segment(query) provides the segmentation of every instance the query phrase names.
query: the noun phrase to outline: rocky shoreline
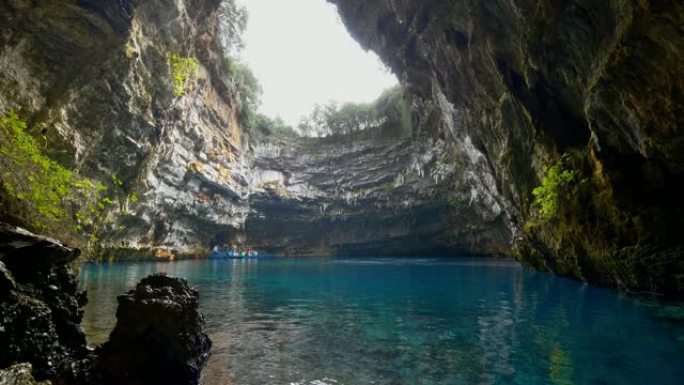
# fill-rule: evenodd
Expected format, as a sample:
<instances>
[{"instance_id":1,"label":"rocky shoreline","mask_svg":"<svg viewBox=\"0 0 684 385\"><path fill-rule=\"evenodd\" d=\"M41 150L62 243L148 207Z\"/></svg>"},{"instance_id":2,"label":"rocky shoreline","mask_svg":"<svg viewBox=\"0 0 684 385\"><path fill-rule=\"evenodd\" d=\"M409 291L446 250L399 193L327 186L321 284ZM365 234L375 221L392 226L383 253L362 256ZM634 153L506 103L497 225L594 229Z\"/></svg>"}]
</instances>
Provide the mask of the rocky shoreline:
<instances>
[{"instance_id":1,"label":"rocky shoreline","mask_svg":"<svg viewBox=\"0 0 684 385\"><path fill-rule=\"evenodd\" d=\"M85 262L94 262L98 263L105 262L130 262L153 261L169 261L189 259L199 259L204 258L212 252L207 248L199 248L191 252L179 250L171 248L157 247L142 247L138 248L134 247L107 247L96 250L85 258Z\"/></svg>"},{"instance_id":2,"label":"rocky shoreline","mask_svg":"<svg viewBox=\"0 0 684 385\"><path fill-rule=\"evenodd\" d=\"M65 246L58 242L6 224L0 224L0 327L0 384L27 384L42 383L65 384L198 384L202 368L208 358L211 342L204 330L204 319L198 308L199 293L188 286L185 280L158 274L143 279L136 288L118 297L117 324L108 341L94 350L88 347L80 323L87 298L86 293L78 290L77 278L70 266L80 254L79 250Z\"/></svg>"}]
</instances>

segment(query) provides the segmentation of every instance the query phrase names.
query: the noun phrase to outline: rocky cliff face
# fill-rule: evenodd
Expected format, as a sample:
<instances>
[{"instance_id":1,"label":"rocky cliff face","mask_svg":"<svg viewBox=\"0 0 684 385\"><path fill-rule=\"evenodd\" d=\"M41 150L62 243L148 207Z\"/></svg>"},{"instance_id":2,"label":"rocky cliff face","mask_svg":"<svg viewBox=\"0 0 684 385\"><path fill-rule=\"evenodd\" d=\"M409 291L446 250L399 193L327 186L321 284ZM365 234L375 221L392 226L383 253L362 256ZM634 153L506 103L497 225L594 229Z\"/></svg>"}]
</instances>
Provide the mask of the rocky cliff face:
<instances>
[{"instance_id":1,"label":"rocky cliff face","mask_svg":"<svg viewBox=\"0 0 684 385\"><path fill-rule=\"evenodd\" d=\"M124 182L115 187L118 214L110 213L114 223L106 225L102 242L114 247L168 247L185 253L214 242L241 243L284 254L399 254L468 251L488 253L509 252L512 238L520 261L556 273L631 290L679 295L684 292L681 229L683 87L684 6L674 1L543 2L499 0L475 1L335 1L349 30L365 47L375 50L412 90L415 136L409 143L396 140L331 143L321 140L254 142L243 137L236 116L238 105L234 87L221 64L219 1L179 0L80 1L53 3L12 0L0 4L1 40L0 109L16 108L40 134L54 158L90 177L109 182L113 174ZM200 70L191 80L184 96L173 96L167 54L198 57Z\"/></svg>"},{"instance_id":2,"label":"rocky cliff face","mask_svg":"<svg viewBox=\"0 0 684 385\"><path fill-rule=\"evenodd\" d=\"M253 146L254 165L251 184L253 191L250 197L251 212L247 219L245 233L249 241L260 249L296 255L430 255L463 252L490 254L505 253L511 238L511 224L506 212L489 190L482 186L480 178L490 177L488 173L479 174L466 160L467 156L458 147L439 139L420 139L401 141L389 139L353 140L342 138L328 138L262 143Z\"/></svg>"},{"instance_id":3,"label":"rocky cliff face","mask_svg":"<svg viewBox=\"0 0 684 385\"><path fill-rule=\"evenodd\" d=\"M116 193L116 206L102 232L101 243L109 246L105 256L115 248L169 248L187 254L219 241L255 246L259 249L286 254L396 254L457 252L500 253L507 249L513 231L504 200L498 199L493 178L483 155L471 145L420 135L414 143L403 143L398 140L364 141L339 145L332 141L318 140L254 143L243 137L236 118L238 104L234 87L223 66L220 46L219 1L167 0L41 4L17 0L2 4L3 43L0 58L9 70L1 75L0 109L13 108L26 117L33 132L40 131L52 156L83 174L109 185ZM183 97L174 96L166 57L170 54L198 57L199 69ZM436 124L453 126L450 105L442 102L415 116L416 124L428 131ZM112 175L123 183L112 183Z\"/></svg>"},{"instance_id":4,"label":"rocky cliff face","mask_svg":"<svg viewBox=\"0 0 684 385\"><path fill-rule=\"evenodd\" d=\"M116 189L117 223L108 225L106 241L120 243L121 239L133 245L191 245L199 221L226 226L238 226L243 223L246 209L231 199L244 191L241 141L236 119L233 87L224 72L218 41L219 32L218 1L163 1L89 1L50 3L12 1L1 4L2 44L0 59L6 69L0 77L0 109L13 108L26 117L33 132L41 129L51 155L82 174L100 181ZM199 69L188 85L184 96L173 95L167 57L171 54L198 58ZM201 186L221 181L221 195L227 203L207 213L196 203L202 199ZM122 181L118 187L112 183L112 175Z\"/></svg>"},{"instance_id":5,"label":"rocky cliff face","mask_svg":"<svg viewBox=\"0 0 684 385\"><path fill-rule=\"evenodd\" d=\"M681 128L684 120L684 74L681 62L684 57L684 7L677 1L575 1L565 2L504 0L425 2L375 1L335 1L351 33L366 47L374 50L424 99L449 106L454 123L438 135L468 138L485 157L495 176L498 191L511 203L511 216L526 227L517 244L520 260L565 275L631 290L679 294L684 290L681 229L682 221L682 171L684 148ZM548 212L533 203L532 187L542 184L545 167L557 165L556 171L567 171L568 180L554 185L553 176L545 173L555 195L547 195L555 205Z\"/></svg>"}]
</instances>

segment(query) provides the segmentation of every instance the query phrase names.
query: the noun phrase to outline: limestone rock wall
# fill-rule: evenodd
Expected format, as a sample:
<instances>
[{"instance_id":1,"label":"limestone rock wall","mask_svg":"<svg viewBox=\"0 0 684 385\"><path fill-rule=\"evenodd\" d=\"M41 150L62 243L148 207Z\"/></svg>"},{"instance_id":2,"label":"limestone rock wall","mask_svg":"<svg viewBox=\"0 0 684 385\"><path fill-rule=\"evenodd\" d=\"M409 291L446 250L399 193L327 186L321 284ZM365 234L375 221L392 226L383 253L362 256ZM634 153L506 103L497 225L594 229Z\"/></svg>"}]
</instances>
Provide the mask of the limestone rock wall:
<instances>
[{"instance_id":1,"label":"limestone rock wall","mask_svg":"<svg viewBox=\"0 0 684 385\"><path fill-rule=\"evenodd\" d=\"M453 123L433 135L468 138L474 149L484 155L494 174L497 188L511 205L510 214L518 225L526 224L517 241L518 257L526 263L565 275L630 290L682 295L684 265L681 257L682 187L684 99L683 95L684 7L678 1L512 1L508 0L396 1L340 1L336 3L349 30L364 47L375 50L415 92L433 103L450 106ZM575 179L558 195L558 208L551 218L539 218L539 210L533 203L532 189L540 184L546 167L556 164L564 153L571 159Z\"/></svg>"},{"instance_id":2,"label":"limestone rock wall","mask_svg":"<svg viewBox=\"0 0 684 385\"><path fill-rule=\"evenodd\" d=\"M244 138L236 117L239 100L221 62L219 0L159 0L34 2L26 0L10 0L0 3L0 109L14 108L24 117L51 155L63 164L115 188L117 202L100 241L110 246L140 248L164 247L187 253L215 242L235 242L290 254L398 254L469 251L487 253L516 252L522 262L556 273L629 290L680 295L684 290L680 232L682 223L683 106L684 6L677 1L571 1L567 2L492 0L411 1L359 0L335 1L348 28L364 47L375 50L412 91L415 134L409 143L398 140L342 142L319 140L253 142ZM552 165L563 166L573 177L554 192L557 209L543 217L532 193ZM166 57L169 53L197 57L200 68L181 97L173 96ZM122 180L121 186L113 186L112 175Z\"/></svg>"},{"instance_id":3,"label":"limestone rock wall","mask_svg":"<svg viewBox=\"0 0 684 385\"><path fill-rule=\"evenodd\" d=\"M397 139L340 144L327 140L269 141L257 143L244 138L236 117L239 106L234 85L224 69L219 41L222 31L217 14L221 1L173 0L35 2L14 0L0 4L1 39L0 61L7 70L0 74L0 109L16 109L55 159L116 191L115 204L101 232L99 244L124 250L166 248L178 253L202 253L211 243L220 241L248 245L277 253L326 255L344 253L387 254L470 251L481 253L505 253L514 231L506 203L497 192L491 168L469 138L459 136L458 142L426 135L438 126L452 129L459 115L445 98L437 102L416 100L414 119L421 132L410 145ZM166 57L171 53L199 59L199 72L190 80L184 97L173 96Z\"/></svg>"},{"instance_id":4,"label":"limestone rock wall","mask_svg":"<svg viewBox=\"0 0 684 385\"><path fill-rule=\"evenodd\" d=\"M512 235L509 218L497 201L480 184L472 182L473 170L465 166L467 155L441 139L385 140L358 140L328 138L261 143L253 147L254 165L251 184L254 190L250 197L252 212L247 220L245 230L248 242L261 249L296 255L409 255L452 254L459 252L502 254L506 252Z\"/></svg>"},{"instance_id":5,"label":"limestone rock wall","mask_svg":"<svg viewBox=\"0 0 684 385\"><path fill-rule=\"evenodd\" d=\"M194 237L206 226L239 226L244 222L247 206L232 200L245 194L243 145L235 113L237 109L234 87L224 70L219 43L220 27L217 15L220 1L175 0L39 2L13 0L0 4L1 37L0 60L4 69L0 77L0 109L14 109L27 119L32 132L38 132L52 157L83 175L103 183L116 191L114 219L103 233L103 241L128 246L174 246L188 249L199 243ZM189 82L184 96L173 95L167 58L169 54L198 58L199 69ZM207 212L201 202L207 199L202 186L217 186L213 191L223 203ZM121 187L112 182L114 176L122 181Z\"/></svg>"}]
</instances>

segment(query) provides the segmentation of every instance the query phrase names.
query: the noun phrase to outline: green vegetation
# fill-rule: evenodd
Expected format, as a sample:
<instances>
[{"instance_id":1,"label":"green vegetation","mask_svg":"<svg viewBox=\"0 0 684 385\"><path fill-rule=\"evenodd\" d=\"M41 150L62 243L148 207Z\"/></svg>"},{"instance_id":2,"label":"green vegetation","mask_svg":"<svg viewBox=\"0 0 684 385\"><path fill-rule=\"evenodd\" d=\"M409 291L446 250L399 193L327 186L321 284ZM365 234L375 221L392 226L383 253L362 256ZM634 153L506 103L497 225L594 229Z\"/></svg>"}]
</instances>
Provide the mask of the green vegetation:
<instances>
[{"instance_id":1,"label":"green vegetation","mask_svg":"<svg viewBox=\"0 0 684 385\"><path fill-rule=\"evenodd\" d=\"M447 202L450 207L455 210L458 211L462 210L464 208L464 204L460 198L457 194L453 193L454 194L450 194L447 198Z\"/></svg>"},{"instance_id":2,"label":"green vegetation","mask_svg":"<svg viewBox=\"0 0 684 385\"><path fill-rule=\"evenodd\" d=\"M252 128L252 132L256 132L261 135L267 136L284 137L295 137L299 136L298 132L290 126L285 123L279 116L274 119L259 113L256 117L254 124Z\"/></svg>"},{"instance_id":3,"label":"green vegetation","mask_svg":"<svg viewBox=\"0 0 684 385\"><path fill-rule=\"evenodd\" d=\"M406 93L402 87L398 86L387 90L373 103L346 103L340 106L334 103L316 106L313 112L301 121L298 128L303 135L312 136L331 136L348 135L363 131L370 132L376 136L392 136L409 137L412 133L410 106Z\"/></svg>"},{"instance_id":4,"label":"green vegetation","mask_svg":"<svg viewBox=\"0 0 684 385\"><path fill-rule=\"evenodd\" d=\"M182 57L176 53L169 53L166 57L170 72L173 88L172 90L174 95L179 97L185 95L187 83L192 76L196 74L199 64L196 58L192 57Z\"/></svg>"},{"instance_id":5,"label":"green vegetation","mask_svg":"<svg viewBox=\"0 0 684 385\"><path fill-rule=\"evenodd\" d=\"M296 130L279 118L272 118L259 113L258 109L261 103L262 89L261 85L251 69L234 58L244 46L242 35L246 27L248 16L245 8L237 6L233 0L227 0L222 3L219 13L219 18L222 25L222 45L224 49L224 66L229 80L233 85L239 100L238 118L244 131L252 138L272 136L278 137L315 136L333 136L348 135L363 132L364 135L383 137L387 136L410 137L412 132L410 105L407 94L404 89L398 86L387 90L373 103L354 103L318 105L310 115L302 119ZM185 77L176 75L174 70L174 80L178 85L173 89L183 90L182 86L185 82Z\"/></svg>"},{"instance_id":6,"label":"green vegetation","mask_svg":"<svg viewBox=\"0 0 684 385\"><path fill-rule=\"evenodd\" d=\"M293 137L298 135L296 131L279 118L274 119L257 112L257 110L261 102L262 88L251 69L245 65L230 58L226 58L224 61L228 74L234 84L240 100L240 104L239 119L246 131L256 137L263 136Z\"/></svg>"},{"instance_id":7,"label":"green vegetation","mask_svg":"<svg viewBox=\"0 0 684 385\"><path fill-rule=\"evenodd\" d=\"M248 19L247 10L243 7L238 7L233 0L227 0L222 3L219 13L219 18L222 25L222 45L225 53L224 64L229 80L233 84L239 100L238 117L242 127L249 136L254 137L274 136L278 137L315 136L333 136L348 135L363 132L364 135L382 137L387 136L410 137L412 133L410 103L404 89L398 86L387 90L373 103L347 103L340 105L333 103L318 105L310 115L303 118L296 129L286 124L282 119L269 117L257 112L261 102L262 90L261 85L251 69L234 58L244 46L242 38ZM177 71L174 71L175 90L183 91L186 77L175 75Z\"/></svg>"},{"instance_id":8,"label":"green vegetation","mask_svg":"<svg viewBox=\"0 0 684 385\"><path fill-rule=\"evenodd\" d=\"M238 7L234 0L223 0L219 9L218 15L221 26L221 43L226 54L229 55L238 53L244 46L244 42L242 36L247 25L248 19L248 14L245 7Z\"/></svg>"},{"instance_id":9,"label":"green vegetation","mask_svg":"<svg viewBox=\"0 0 684 385\"><path fill-rule=\"evenodd\" d=\"M139 202L139 196L137 192L135 191L130 194L129 194L128 198L130 202L135 203Z\"/></svg>"},{"instance_id":10,"label":"green vegetation","mask_svg":"<svg viewBox=\"0 0 684 385\"><path fill-rule=\"evenodd\" d=\"M260 104L260 100L262 93L262 89L260 84L253 73L250 68L245 65L230 58L225 58L224 63L229 76L233 83L240 99L240 106L239 117L243 125L250 128L255 126L258 114L257 110Z\"/></svg>"},{"instance_id":11,"label":"green vegetation","mask_svg":"<svg viewBox=\"0 0 684 385\"><path fill-rule=\"evenodd\" d=\"M123 181L120 179L119 179L115 174L111 176L112 180L112 183L116 186L121 186L123 185Z\"/></svg>"},{"instance_id":12,"label":"green vegetation","mask_svg":"<svg viewBox=\"0 0 684 385\"><path fill-rule=\"evenodd\" d=\"M70 195L73 188L87 187L77 182L71 172L40 152L39 146L35 139L26 132L26 123L20 119L12 110L0 115L0 163L2 167L0 171L0 180L3 190L11 199L22 207L26 218L33 218L29 223L35 230L43 230L51 224L62 221L67 215L64 205L64 200Z\"/></svg>"},{"instance_id":13,"label":"green vegetation","mask_svg":"<svg viewBox=\"0 0 684 385\"><path fill-rule=\"evenodd\" d=\"M544 176L542 178L542 184L531 191L535 198L533 204L537 209L539 219L547 220L556 216L558 210L559 200L559 195L567 191L569 186L576 181L576 171L570 168L571 155L565 153L554 165L545 168Z\"/></svg>"},{"instance_id":14,"label":"green vegetation","mask_svg":"<svg viewBox=\"0 0 684 385\"><path fill-rule=\"evenodd\" d=\"M286 124L279 118L273 119L258 112L262 94L262 87L255 75L249 67L234 58L244 46L242 36L247 25L248 15L246 8L237 6L234 0L224 0L219 10L219 19L222 26L222 45L225 53L224 64L229 80L233 83L240 102L238 116L243 129L249 134L255 137L266 136L297 136L296 131Z\"/></svg>"},{"instance_id":15,"label":"green vegetation","mask_svg":"<svg viewBox=\"0 0 684 385\"><path fill-rule=\"evenodd\" d=\"M91 244L97 239L97 231L107 212L107 208L114 203L106 194L108 190L104 185L84 179L74 183L74 187L68 197L76 196L83 191L89 192L87 200L80 202L82 205L77 209L73 215L75 223L73 229L77 234L86 236Z\"/></svg>"},{"instance_id":16,"label":"green vegetation","mask_svg":"<svg viewBox=\"0 0 684 385\"><path fill-rule=\"evenodd\" d=\"M108 196L108 189L103 185L78 176L41 152L36 139L26 131L27 126L13 110L0 114L0 197L6 213L12 216L12 220L34 231L58 235L68 240L75 236L86 238L91 246L95 242L102 225L106 220L108 209L114 203ZM123 183L115 176L111 176L115 186L119 186Z\"/></svg>"}]
</instances>

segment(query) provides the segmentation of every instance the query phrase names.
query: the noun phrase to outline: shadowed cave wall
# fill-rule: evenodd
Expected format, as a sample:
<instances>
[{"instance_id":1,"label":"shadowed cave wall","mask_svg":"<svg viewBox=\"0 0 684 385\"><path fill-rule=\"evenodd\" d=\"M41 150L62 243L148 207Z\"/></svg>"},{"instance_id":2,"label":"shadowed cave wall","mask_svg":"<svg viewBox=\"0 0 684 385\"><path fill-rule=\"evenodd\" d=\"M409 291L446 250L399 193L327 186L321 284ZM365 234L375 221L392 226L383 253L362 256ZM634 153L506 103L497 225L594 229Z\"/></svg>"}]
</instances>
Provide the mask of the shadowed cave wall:
<instances>
[{"instance_id":1,"label":"shadowed cave wall","mask_svg":"<svg viewBox=\"0 0 684 385\"><path fill-rule=\"evenodd\" d=\"M44 128L47 154L80 174L110 185L112 173L123 181L115 187L115 205L100 242L107 246L149 250L163 248L189 254L216 241L237 242L288 255L456 254L460 253L513 254L526 264L576 278L630 290L679 295L684 287L680 232L682 221L682 71L684 6L674 1L539 2L498 0L476 1L335 1L351 34L365 47L378 53L412 93L413 137L407 140L262 140L247 137L239 122L236 86L221 64L219 1L145 0L127 2L75 1L41 3L17 0L0 3L1 40L0 109L15 109L31 126ZM184 96L173 96L166 59L169 52L196 57L200 67ZM573 177L552 187L555 210L542 216L533 191L554 166Z\"/></svg>"}]
</instances>

